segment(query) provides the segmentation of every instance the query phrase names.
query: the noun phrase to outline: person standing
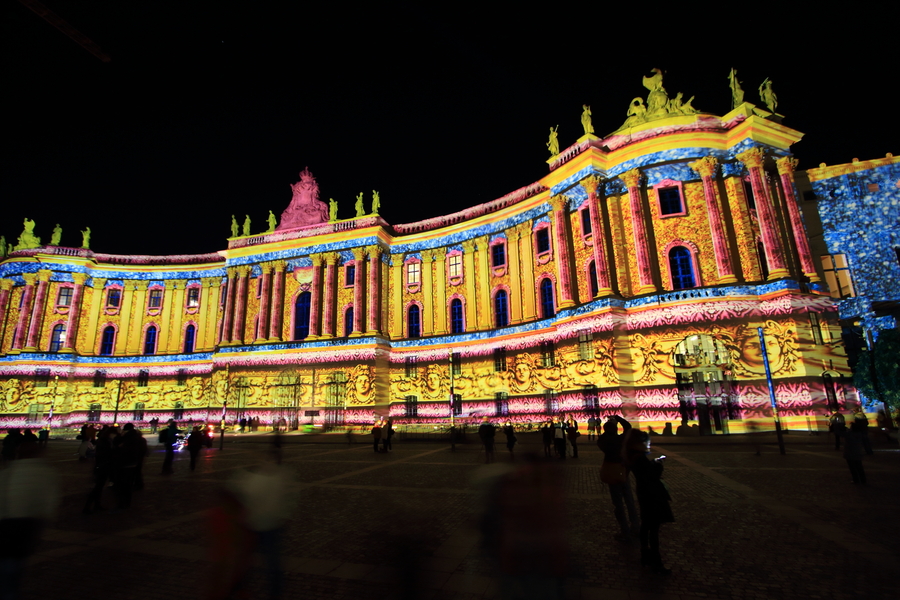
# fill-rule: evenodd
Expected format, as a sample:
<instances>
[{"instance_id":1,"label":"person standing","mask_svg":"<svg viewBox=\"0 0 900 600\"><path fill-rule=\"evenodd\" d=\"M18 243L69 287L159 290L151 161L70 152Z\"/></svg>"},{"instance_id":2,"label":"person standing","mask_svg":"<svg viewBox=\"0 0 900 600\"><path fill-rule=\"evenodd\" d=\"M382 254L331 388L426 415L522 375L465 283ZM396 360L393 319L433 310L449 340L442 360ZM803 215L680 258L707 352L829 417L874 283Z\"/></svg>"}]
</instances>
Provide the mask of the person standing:
<instances>
[{"instance_id":1,"label":"person standing","mask_svg":"<svg viewBox=\"0 0 900 600\"><path fill-rule=\"evenodd\" d=\"M873 451L868 433L868 429L869 425L868 420L860 404L857 408L853 415L854 419L853 423L858 425L858 429L861 434L861 439L866 455L873 455Z\"/></svg>"},{"instance_id":2,"label":"person standing","mask_svg":"<svg viewBox=\"0 0 900 600\"><path fill-rule=\"evenodd\" d=\"M508 420L502 430L506 438L506 445L510 454L511 459L514 459L514 450L517 440L512 422Z\"/></svg>"},{"instance_id":3,"label":"person standing","mask_svg":"<svg viewBox=\"0 0 900 600\"><path fill-rule=\"evenodd\" d=\"M492 463L494 458L494 440L496 432L494 425L489 421L488 417L484 417L481 425L478 430L478 434L484 448L485 454L485 460L486 464Z\"/></svg>"},{"instance_id":4,"label":"person standing","mask_svg":"<svg viewBox=\"0 0 900 600\"><path fill-rule=\"evenodd\" d=\"M205 441L205 437L199 425L193 427L187 441L187 446L190 457L190 470L194 472L196 464L197 457L203 446Z\"/></svg>"},{"instance_id":5,"label":"person standing","mask_svg":"<svg viewBox=\"0 0 900 600\"><path fill-rule=\"evenodd\" d=\"M93 510L104 510L102 503L102 492L110 476L113 464L112 429L104 425L97 437L95 451L94 486L92 490L89 494L82 512L85 514L91 514Z\"/></svg>"},{"instance_id":6,"label":"person standing","mask_svg":"<svg viewBox=\"0 0 900 600\"><path fill-rule=\"evenodd\" d=\"M641 521L640 535L641 549L641 566L648 566L659 574L667 575L672 571L665 567L661 558L659 543L660 524L674 521L674 517L669 503L671 499L667 489L661 478L663 470L664 456L651 460L647 457L650 452L650 436L644 431L633 431L632 436L635 440L635 444L627 449L629 462L635 477Z\"/></svg>"},{"instance_id":7,"label":"person standing","mask_svg":"<svg viewBox=\"0 0 900 600\"><path fill-rule=\"evenodd\" d=\"M371 432L373 436L373 448L375 453L379 452L379 446L382 435L382 428L379 420L375 420Z\"/></svg>"},{"instance_id":8,"label":"person standing","mask_svg":"<svg viewBox=\"0 0 900 600\"><path fill-rule=\"evenodd\" d=\"M548 420L543 423L540 429L544 448L544 454L546 458L550 458L552 455L552 448L554 439L553 432L552 421Z\"/></svg>"},{"instance_id":9,"label":"person standing","mask_svg":"<svg viewBox=\"0 0 900 600\"><path fill-rule=\"evenodd\" d=\"M630 423L619 415L613 415L603 426L603 433L598 436L597 445L604 454L603 463L601 467L601 481L609 486L609 492L614 508L615 517L620 527L620 533L613 536L618 540L626 543L630 535L637 535L640 530L640 519L634 501L629 478L630 472L625 463L623 452L625 442L632 430ZM618 425L622 425L623 434L618 434Z\"/></svg>"},{"instance_id":10,"label":"person standing","mask_svg":"<svg viewBox=\"0 0 900 600\"><path fill-rule=\"evenodd\" d=\"M162 474L169 474L173 473L174 452L177 441L177 435L182 432L178 430L174 419L169 419L167 428L161 434L161 438L165 448L165 457L162 469Z\"/></svg>"},{"instance_id":11,"label":"person standing","mask_svg":"<svg viewBox=\"0 0 900 600\"><path fill-rule=\"evenodd\" d=\"M573 417L566 420L566 434L568 442L571 448L571 452L572 458L578 458L577 437L581 435L578 429L577 422Z\"/></svg>"},{"instance_id":12,"label":"person standing","mask_svg":"<svg viewBox=\"0 0 900 600\"><path fill-rule=\"evenodd\" d=\"M135 482L138 465L141 460L141 453L142 447L140 437L136 432L133 423L127 423L123 428L123 434L114 439L114 467L115 471L113 477L115 484L114 488L116 492L118 509L126 509L130 507L132 495L135 486Z\"/></svg>"},{"instance_id":13,"label":"person standing","mask_svg":"<svg viewBox=\"0 0 900 600\"><path fill-rule=\"evenodd\" d=\"M598 423L596 418L592 414L587 422L588 441L592 440L597 429L597 425Z\"/></svg>"},{"instance_id":14,"label":"person standing","mask_svg":"<svg viewBox=\"0 0 900 600\"><path fill-rule=\"evenodd\" d=\"M564 423L560 421L558 417L554 417L552 425L553 429L553 437L555 449L558 457L564 461L566 458L566 445L565 428Z\"/></svg>"},{"instance_id":15,"label":"person standing","mask_svg":"<svg viewBox=\"0 0 900 600\"><path fill-rule=\"evenodd\" d=\"M843 455L847 463L850 470L853 484L866 484L866 477L862 462L863 457L865 453L863 439L863 428L861 424L855 420L851 424L849 428L845 429L843 436L845 441Z\"/></svg>"},{"instance_id":16,"label":"person standing","mask_svg":"<svg viewBox=\"0 0 900 600\"><path fill-rule=\"evenodd\" d=\"M840 450L840 443L846 429L846 422L844 417L839 410L835 410L832 414L829 420L829 428L835 438L835 450Z\"/></svg>"},{"instance_id":17,"label":"person standing","mask_svg":"<svg viewBox=\"0 0 900 600\"><path fill-rule=\"evenodd\" d=\"M388 420L382 422L382 436L383 452L392 452L392 439L394 432L392 425L392 420L388 419Z\"/></svg>"}]
</instances>

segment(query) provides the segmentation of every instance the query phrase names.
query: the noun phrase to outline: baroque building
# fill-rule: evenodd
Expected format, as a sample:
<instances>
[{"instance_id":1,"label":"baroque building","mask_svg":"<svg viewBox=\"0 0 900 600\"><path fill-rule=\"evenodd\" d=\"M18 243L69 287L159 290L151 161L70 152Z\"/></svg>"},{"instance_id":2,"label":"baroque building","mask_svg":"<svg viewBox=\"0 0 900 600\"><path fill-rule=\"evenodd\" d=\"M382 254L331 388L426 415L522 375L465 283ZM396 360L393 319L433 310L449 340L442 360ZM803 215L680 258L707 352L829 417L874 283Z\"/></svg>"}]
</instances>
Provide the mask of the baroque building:
<instances>
[{"instance_id":1,"label":"baroque building","mask_svg":"<svg viewBox=\"0 0 900 600\"><path fill-rule=\"evenodd\" d=\"M748 420L773 417L767 363L780 416L791 427L808 428L811 419L854 399L835 305L819 262L814 260L798 206L791 146L803 135L781 124L781 115L741 101L723 116L698 112L690 103L666 96L659 74L644 80L650 97L633 101L627 122L607 137L594 136L587 107L582 138L561 152L552 129L547 176L498 199L455 213L411 224L390 225L380 215L377 193L367 214L360 195L354 218L337 219L336 208L319 200L318 183L305 169L279 225L265 233L240 235L235 221L225 250L198 256L122 256L24 241L0 263L0 427L45 422L51 412L53 427L80 425L85 420L147 422L151 417L218 421L227 402L228 420L255 415L264 423L365 423L377 414L392 416L396 423L442 423L488 416L524 422L564 413L580 420L616 412L659 430L667 423L697 426L702 433L742 431Z\"/></svg>"}]
</instances>

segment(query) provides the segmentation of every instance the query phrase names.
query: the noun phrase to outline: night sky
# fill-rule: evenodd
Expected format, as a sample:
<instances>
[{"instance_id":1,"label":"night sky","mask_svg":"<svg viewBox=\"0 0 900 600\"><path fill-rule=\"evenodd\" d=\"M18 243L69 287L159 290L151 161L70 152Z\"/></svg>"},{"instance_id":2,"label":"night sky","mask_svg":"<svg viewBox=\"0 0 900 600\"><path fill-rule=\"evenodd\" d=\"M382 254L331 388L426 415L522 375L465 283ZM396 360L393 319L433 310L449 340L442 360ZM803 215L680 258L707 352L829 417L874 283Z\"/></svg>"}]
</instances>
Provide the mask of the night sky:
<instances>
[{"instance_id":1,"label":"night sky","mask_svg":"<svg viewBox=\"0 0 900 600\"><path fill-rule=\"evenodd\" d=\"M670 4L672 14L657 14L636 4L583 3L579 9L530 11L520 4L511 15L459 9L360 7L331 2L324 8L263 7L270 3L73 1L46 0L45 4L113 58L105 64L19 2L2 3L4 117L0 233L14 244L26 216L37 221L36 232L46 243L56 221L63 227L62 245L80 246L80 228L92 227L92 250L117 254L169 254L213 252L225 248L231 214L252 216L254 233L264 230L268 209L279 215L291 199L290 185L307 165L319 181L323 201L338 199L340 218L352 217L355 195L364 190L367 211L373 188L381 193L383 217L391 224L413 222L493 200L547 174L547 129L558 124L563 149L580 137L581 104L591 104L596 134L604 136L622 125L631 98L648 95L640 81L655 66L665 71L664 85L671 96L680 91L700 110L722 115L730 109L729 68L736 67L748 100L761 106L756 89L766 77L772 78L786 125L807 134L794 148L801 169L900 153L895 65L895 20L886 13L833 14L834 23L823 26L820 12L773 3L756 7L752 17L695 4ZM742 2L740 9L749 13L755 6Z\"/></svg>"}]
</instances>

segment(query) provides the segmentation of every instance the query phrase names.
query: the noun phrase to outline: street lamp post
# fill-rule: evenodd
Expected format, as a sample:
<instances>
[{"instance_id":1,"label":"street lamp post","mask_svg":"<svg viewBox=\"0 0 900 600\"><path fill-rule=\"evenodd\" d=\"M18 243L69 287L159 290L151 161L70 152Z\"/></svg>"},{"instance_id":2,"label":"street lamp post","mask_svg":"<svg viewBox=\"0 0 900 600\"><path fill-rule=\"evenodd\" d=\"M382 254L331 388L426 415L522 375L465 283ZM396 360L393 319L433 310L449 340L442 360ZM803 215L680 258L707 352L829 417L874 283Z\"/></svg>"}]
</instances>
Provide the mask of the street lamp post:
<instances>
[{"instance_id":1,"label":"street lamp post","mask_svg":"<svg viewBox=\"0 0 900 600\"><path fill-rule=\"evenodd\" d=\"M117 417L118 415L121 396L121 390L122 382L120 378L117 382L115 411L114 412L113 426L117 426Z\"/></svg>"},{"instance_id":2,"label":"street lamp post","mask_svg":"<svg viewBox=\"0 0 900 600\"><path fill-rule=\"evenodd\" d=\"M757 329L766 376L770 397L780 454L785 455L785 449L782 430L779 417L776 396L770 368L765 339L764 331L762 327L758 327Z\"/></svg>"},{"instance_id":3,"label":"street lamp post","mask_svg":"<svg viewBox=\"0 0 900 600\"><path fill-rule=\"evenodd\" d=\"M222 411L220 423L220 430L219 451L223 450L224 442L224 436L226 420L227 404L227 400L230 386L229 365L226 365L226 374L225 387Z\"/></svg>"}]
</instances>

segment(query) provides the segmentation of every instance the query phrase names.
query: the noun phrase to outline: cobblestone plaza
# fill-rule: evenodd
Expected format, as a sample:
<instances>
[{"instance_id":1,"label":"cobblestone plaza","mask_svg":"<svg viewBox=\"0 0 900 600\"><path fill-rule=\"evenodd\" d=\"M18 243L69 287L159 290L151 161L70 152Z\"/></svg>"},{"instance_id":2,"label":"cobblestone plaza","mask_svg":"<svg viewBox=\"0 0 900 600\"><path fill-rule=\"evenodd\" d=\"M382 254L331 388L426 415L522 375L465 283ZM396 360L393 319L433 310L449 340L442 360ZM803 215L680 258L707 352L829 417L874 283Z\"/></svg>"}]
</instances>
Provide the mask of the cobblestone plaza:
<instances>
[{"instance_id":1,"label":"cobblestone plaza","mask_svg":"<svg viewBox=\"0 0 900 600\"><path fill-rule=\"evenodd\" d=\"M896 598L900 529L895 510L900 486L900 450L877 440L874 455L865 460L869 486L854 486L841 453L835 452L829 435L787 434L787 455L780 455L773 439L764 438L760 456L746 436L684 439L657 436L654 451L668 455L665 478L672 495L676 522L662 527L662 556L673 572L668 578L640 569L638 544L624 545L612 540L617 528L608 494L599 480L600 451L582 435L581 458L559 461L569 559L565 598L651 599ZM295 480L297 504L283 544L285 598L502 598L502 587L494 563L482 554L477 523L482 507L479 482L489 475L480 446L473 441L458 445L398 439L389 455L372 453L369 436L357 435L349 445L344 436L287 436L283 463ZM227 438L223 450L204 450L197 472L189 472L186 454L176 457L174 476L159 475L163 452L155 447L145 466L146 489L136 494L131 510L80 514L89 489L92 464L75 459L76 442L51 440L46 457L59 474L63 497L58 516L49 526L27 572L22 591L24 599L61 597L73 593L120 593L129 598L200 598L206 577L209 544L207 513L223 483L238 470L258 462L270 438L251 434ZM250 597L264 596L264 573L257 567L250 575ZM539 438L521 433L519 453L541 450ZM494 469L523 464L520 459L511 463L499 444ZM106 508L114 507L111 490L107 490Z\"/></svg>"}]
</instances>

